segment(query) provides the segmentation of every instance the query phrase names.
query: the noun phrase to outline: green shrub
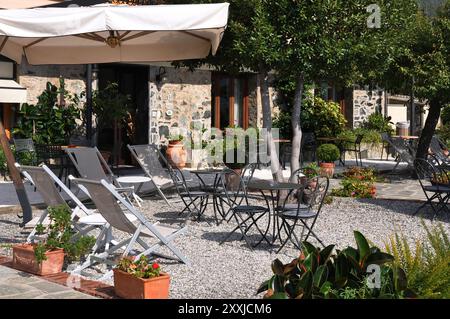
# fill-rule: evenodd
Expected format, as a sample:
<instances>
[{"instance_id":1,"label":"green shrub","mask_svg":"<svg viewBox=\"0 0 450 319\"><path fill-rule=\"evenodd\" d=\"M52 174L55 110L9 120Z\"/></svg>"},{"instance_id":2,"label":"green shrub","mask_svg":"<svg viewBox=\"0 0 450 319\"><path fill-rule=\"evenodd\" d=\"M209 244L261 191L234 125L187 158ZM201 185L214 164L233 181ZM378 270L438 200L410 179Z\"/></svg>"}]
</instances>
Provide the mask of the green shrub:
<instances>
[{"instance_id":1,"label":"green shrub","mask_svg":"<svg viewBox=\"0 0 450 319\"><path fill-rule=\"evenodd\" d=\"M408 289L407 278L402 268L392 264L393 256L383 252L375 246L371 247L366 238L359 231L353 231L357 248L349 246L343 250L335 250L335 245L330 245L322 249L317 248L308 242L303 242L302 256L285 265L277 258L272 264L272 270L274 274L270 279L262 283L257 293L265 292L264 298L279 299L293 298L298 299L307 299L340 298L344 299L377 298L400 298L414 296L414 292ZM381 283L379 287L371 287L367 284L369 280L367 274L369 265L378 265L380 269Z\"/></svg>"},{"instance_id":2,"label":"green shrub","mask_svg":"<svg viewBox=\"0 0 450 319\"><path fill-rule=\"evenodd\" d=\"M416 241L413 248L408 242L405 236L397 233L389 238L385 245L387 252L393 255L395 264L404 269L408 277L409 287L415 290L419 297L424 298L441 298L446 299L450 298L450 244L448 236L441 223L431 229L429 229L422 220L422 224L426 231L427 235L426 241Z\"/></svg>"},{"instance_id":3,"label":"green shrub","mask_svg":"<svg viewBox=\"0 0 450 319\"><path fill-rule=\"evenodd\" d=\"M319 97L315 96L315 97L308 96L304 98L301 113L301 127L304 132L314 132L317 137L334 137L344 130L347 122L344 116L341 112L339 104L331 101L326 101ZM280 137L290 139L292 135L291 112L280 111L276 117L274 117L272 126L279 129Z\"/></svg>"},{"instance_id":4,"label":"green shrub","mask_svg":"<svg viewBox=\"0 0 450 319\"><path fill-rule=\"evenodd\" d=\"M272 127L274 128L278 128L279 130L279 134L280 138L286 139L290 139L292 137L292 133L291 114L287 112L280 111L277 115L273 120Z\"/></svg>"},{"instance_id":5,"label":"green shrub","mask_svg":"<svg viewBox=\"0 0 450 319\"><path fill-rule=\"evenodd\" d=\"M392 124L391 119L393 118L389 117L385 117L380 113L373 113L363 122L362 127L363 128L367 130L371 130L375 131L379 133L386 133L391 134L394 130L391 125Z\"/></svg>"},{"instance_id":6,"label":"green shrub","mask_svg":"<svg viewBox=\"0 0 450 319\"><path fill-rule=\"evenodd\" d=\"M17 121L17 125L13 130L13 136L17 138L32 138L35 143L39 144L58 145L67 144L72 133L75 129L77 125L76 120L80 118L79 99L77 95L70 95L65 89L64 79L61 79L59 88L48 82L45 91L38 97L38 101L36 105L22 104ZM66 101L66 105L59 105L59 98L60 94L64 95Z\"/></svg>"},{"instance_id":7,"label":"green shrub","mask_svg":"<svg viewBox=\"0 0 450 319\"><path fill-rule=\"evenodd\" d=\"M360 127L359 127L352 130L345 130L338 134L338 137L350 141L348 142L342 142L347 145L344 145L347 147L352 145L358 135L363 135L362 143L365 143L374 145L378 144L382 142L381 134L377 131L372 129L368 129Z\"/></svg>"},{"instance_id":8,"label":"green shrub","mask_svg":"<svg viewBox=\"0 0 450 319\"><path fill-rule=\"evenodd\" d=\"M34 246L34 251L37 263L40 263L46 259L45 252L58 249L63 249L66 257L68 261L78 260L83 256L90 252L96 241L96 238L92 236L81 236L74 240L74 236L76 233L72 227L71 216L71 209L66 205L59 205L48 208L48 215L51 222L47 228L41 224L38 224L36 228L36 234L41 235L47 232L47 235L45 239Z\"/></svg>"},{"instance_id":9,"label":"green shrub","mask_svg":"<svg viewBox=\"0 0 450 319\"><path fill-rule=\"evenodd\" d=\"M304 131L313 132L319 137L334 137L344 130L347 123L338 103L323 100L323 99L317 96L313 98L308 98L304 100L304 104L302 109L301 118L302 128Z\"/></svg>"},{"instance_id":10,"label":"green shrub","mask_svg":"<svg viewBox=\"0 0 450 319\"><path fill-rule=\"evenodd\" d=\"M317 149L317 157L323 162L327 162L329 163L334 162L340 158L340 153L339 149L336 145L332 144L321 144Z\"/></svg>"}]
</instances>

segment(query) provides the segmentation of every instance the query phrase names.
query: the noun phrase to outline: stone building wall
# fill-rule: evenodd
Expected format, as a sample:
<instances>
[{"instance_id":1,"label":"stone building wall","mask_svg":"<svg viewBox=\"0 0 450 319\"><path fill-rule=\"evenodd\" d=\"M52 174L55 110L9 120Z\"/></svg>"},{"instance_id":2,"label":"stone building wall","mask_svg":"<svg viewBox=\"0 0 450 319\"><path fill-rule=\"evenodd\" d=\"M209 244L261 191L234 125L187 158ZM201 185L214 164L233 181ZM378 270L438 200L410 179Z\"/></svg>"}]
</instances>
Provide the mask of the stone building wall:
<instances>
[{"instance_id":1,"label":"stone building wall","mask_svg":"<svg viewBox=\"0 0 450 319\"><path fill-rule=\"evenodd\" d=\"M85 77L86 77L86 65L62 65L56 66L52 65L34 66L28 64L25 59L22 63L18 65L17 69L19 84L27 89L27 103L32 104L37 103L39 95L46 89L46 83L49 82L59 87L59 80L61 76L65 79L65 84L66 90L73 94L79 94L86 89Z\"/></svg>"},{"instance_id":2,"label":"stone building wall","mask_svg":"<svg viewBox=\"0 0 450 319\"><path fill-rule=\"evenodd\" d=\"M384 91L379 91L375 90L371 91L361 90L353 90L353 128L359 127L366 119L367 121L368 116L378 111L381 112L383 108L384 95Z\"/></svg>"},{"instance_id":3,"label":"stone building wall","mask_svg":"<svg viewBox=\"0 0 450 319\"><path fill-rule=\"evenodd\" d=\"M150 81L149 85L150 101L151 140L154 142L164 142L172 133L177 133L178 129L207 128L211 128L211 72L206 70L197 70L192 72L187 69L177 69L170 67L166 67L165 79L160 83L156 83L156 76L159 71L159 67L150 67Z\"/></svg>"}]
</instances>

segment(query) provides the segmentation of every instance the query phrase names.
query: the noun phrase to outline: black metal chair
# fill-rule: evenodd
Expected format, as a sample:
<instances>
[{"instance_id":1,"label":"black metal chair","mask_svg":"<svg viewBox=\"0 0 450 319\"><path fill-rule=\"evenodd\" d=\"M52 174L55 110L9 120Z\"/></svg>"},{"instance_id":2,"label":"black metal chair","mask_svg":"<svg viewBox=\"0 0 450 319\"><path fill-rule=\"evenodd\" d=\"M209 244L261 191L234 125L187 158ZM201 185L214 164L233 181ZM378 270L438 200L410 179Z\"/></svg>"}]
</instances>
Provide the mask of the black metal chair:
<instances>
[{"instance_id":1,"label":"black metal chair","mask_svg":"<svg viewBox=\"0 0 450 319\"><path fill-rule=\"evenodd\" d=\"M313 156L313 161L316 161L317 159L316 153L317 149L317 143L315 135L315 133L311 132L306 132L302 134L301 147L301 165L302 167L305 159L304 156L305 152L312 152Z\"/></svg>"},{"instance_id":2,"label":"black metal chair","mask_svg":"<svg viewBox=\"0 0 450 319\"><path fill-rule=\"evenodd\" d=\"M301 189L292 190L284 199L282 203L278 208L276 212L281 219L281 223L278 230L281 239L281 232L283 229L287 236L276 253L280 252L287 243L291 241L297 249L302 250L302 241L306 241L311 236L315 238L323 247L323 242L313 230L324 203L324 200L327 194L329 186L329 181L328 177L316 176L305 180L301 173L301 169L293 173L294 181L296 176L303 186ZM297 225L302 226L302 231L300 237L294 232ZM296 203L292 203L292 197L296 197ZM304 237L305 230L307 233Z\"/></svg>"},{"instance_id":3,"label":"black metal chair","mask_svg":"<svg viewBox=\"0 0 450 319\"><path fill-rule=\"evenodd\" d=\"M355 153L356 165L359 166L358 163L358 155L359 157L359 162L361 167L363 166L362 161L362 156L361 145L362 139L365 137L361 134L358 134L355 139L354 143L349 142L345 142L341 150L341 151L343 155L343 162L345 166L345 153L348 152L353 152Z\"/></svg>"},{"instance_id":4,"label":"black metal chair","mask_svg":"<svg viewBox=\"0 0 450 319\"><path fill-rule=\"evenodd\" d=\"M422 209L428 205L431 207L434 213L432 219L434 219L437 214L444 209L444 210L448 211L447 204L450 193L450 180L448 174L444 171L440 170L427 160L421 159L414 159L414 168L427 201L418 208L414 214L415 216Z\"/></svg>"},{"instance_id":5,"label":"black metal chair","mask_svg":"<svg viewBox=\"0 0 450 319\"><path fill-rule=\"evenodd\" d=\"M186 218L188 218L193 214L197 214L197 220L199 220L204 213L206 209L206 205L204 205L205 200L209 197L209 193L204 191L198 190L191 190L188 185L186 179L184 175L179 168L167 165L168 171L174 184L176 191L181 199L185 207L179 214L180 215L187 212Z\"/></svg>"},{"instance_id":6,"label":"black metal chair","mask_svg":"<svg viewBox=\"0 0 450 319\"><path fill-rule=\"evenodd\" d=\"M270 219L269 213L270 213L269 203L266 200L266 206L255 205L251 204L249 200L252 197L248 194L246 184L242 177L234 171L227 169L222 174L220 178L220 183L223 190L223 196L220 197L223 210L231 214L231 218L235 220L238 225L219 243L222 244L228 240L232 235L238 231L242 234L242 239L244 239L251 250L263 240L253 245L248 234L251 229L254 229L270 244L266 237L270 226L270 222L267 223L267 228L263 231L258 223L258 222L265 214ZM224 207L226 204L227 208Z\"/></svg>"}]
</instances>

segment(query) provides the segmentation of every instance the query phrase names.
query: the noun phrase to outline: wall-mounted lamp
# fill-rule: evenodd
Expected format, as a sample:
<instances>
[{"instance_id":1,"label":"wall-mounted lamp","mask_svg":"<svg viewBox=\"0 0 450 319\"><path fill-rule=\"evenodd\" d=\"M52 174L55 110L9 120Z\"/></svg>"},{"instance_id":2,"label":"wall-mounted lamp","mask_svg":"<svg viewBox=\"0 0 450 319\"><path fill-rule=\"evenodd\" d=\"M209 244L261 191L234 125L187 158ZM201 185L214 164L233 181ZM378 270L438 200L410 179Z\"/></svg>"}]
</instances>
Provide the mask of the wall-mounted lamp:
<instances>
[{"instance_id":1,"label":"wall-mounted lamp","mask_svg":"<svg viewBox=\"0 0 450 319\"><path fill-rule=\"evenodd\" d=\"M156 76L156 81L159 85L162 81L166 81L166 77L164 75L166 74L166 70L164 66L163 68L162 65L159 69L158 74Z\"/></svg>"}]
</instances>

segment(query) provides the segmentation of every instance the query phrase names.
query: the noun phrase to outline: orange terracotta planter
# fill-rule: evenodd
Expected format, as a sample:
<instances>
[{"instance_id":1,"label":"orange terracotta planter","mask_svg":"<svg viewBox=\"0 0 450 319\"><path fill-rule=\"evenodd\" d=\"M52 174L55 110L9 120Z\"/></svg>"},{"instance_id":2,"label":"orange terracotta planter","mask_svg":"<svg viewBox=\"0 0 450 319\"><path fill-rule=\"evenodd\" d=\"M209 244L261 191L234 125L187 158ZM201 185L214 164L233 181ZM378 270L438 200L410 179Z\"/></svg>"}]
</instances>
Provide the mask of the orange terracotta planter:
<instances>
[{"instance_id":1,"label":"orange terracotta planter","mask_svg":"<svg viewBox=\"0 0 450 319\"><path fill-rule=\"evenodd\" d=\"M320 163L320 172L321 176L325 176L329 178L332 178L334 174L335 164L333 163Z\"/></svg>"},{"instance_id":2,"label":"orange terracotta planter","mask_svg":"<svg viewBox=\"0 0 450 319\"><path fill-rule=\"evenodd\" d=\"M181 169L182 167L183 169L186 165L187 157L187 153L182 142L183 141L169 141L169 144L167 149L166 154L168 160L171 165Z\"/></svg>"},{"instance_id":3,"label":"orange terracotta planter","mask_svg":"<svg viewBox=\"0 0 450 319\"><path fill-rule=\"evenodd\" d=\"M147 279L139 278L118 269L114 269L114 286L116 295L122 298L129 299L168 299L169 294L170 276L166 273L161 273L159 277L156 277Z\"/></svg>"},{"instance_id":4,"label":"orange terracotta planter","mask_svg":"<svg viewBox=\"0 0 450 319\"><path fill-rule=\"evenodd\" d=\"M63 267L65 254L63 249L58 249L51 251L47 251L44 255L48 258L39 264L36 259L33 247L33 245L29 244L21 244L13 246L13 268L30 273L42 276L54 274L61 273Z\"/></svg>"}]
</instances>

